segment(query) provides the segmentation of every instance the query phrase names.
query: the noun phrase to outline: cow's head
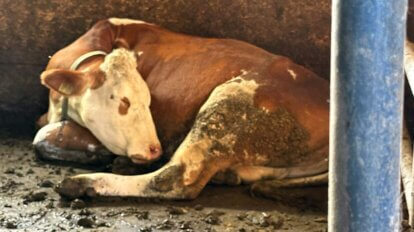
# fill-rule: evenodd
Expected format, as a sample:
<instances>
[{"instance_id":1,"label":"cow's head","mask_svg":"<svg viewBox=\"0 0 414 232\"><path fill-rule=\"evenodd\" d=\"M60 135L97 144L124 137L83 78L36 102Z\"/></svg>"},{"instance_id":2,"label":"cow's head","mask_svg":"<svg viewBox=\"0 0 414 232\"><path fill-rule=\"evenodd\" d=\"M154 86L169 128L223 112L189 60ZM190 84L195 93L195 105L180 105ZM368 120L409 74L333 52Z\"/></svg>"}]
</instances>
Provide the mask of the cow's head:
<instances>
[{"instance_id":1,"label":"cow's head","mask_svg":"<svg viewBox=\"0 0 414 232\"><path fill-rule=\"evenodd\" d=\"M68 116L87 128L113 153L130 157L134 163L143 163L157 159L161 153L161 149L150 110L150 93L147 85L137 70L137 63L134 54L124 49L116 49L106 56L103 62L95 66L85 67L78 71L55 69L47 70L41 74L42 84L61 95L57 100L50 99L49 122L57 121L60 116L63 96L68 97L69 101Z\"/></svg>"}]
</instances>

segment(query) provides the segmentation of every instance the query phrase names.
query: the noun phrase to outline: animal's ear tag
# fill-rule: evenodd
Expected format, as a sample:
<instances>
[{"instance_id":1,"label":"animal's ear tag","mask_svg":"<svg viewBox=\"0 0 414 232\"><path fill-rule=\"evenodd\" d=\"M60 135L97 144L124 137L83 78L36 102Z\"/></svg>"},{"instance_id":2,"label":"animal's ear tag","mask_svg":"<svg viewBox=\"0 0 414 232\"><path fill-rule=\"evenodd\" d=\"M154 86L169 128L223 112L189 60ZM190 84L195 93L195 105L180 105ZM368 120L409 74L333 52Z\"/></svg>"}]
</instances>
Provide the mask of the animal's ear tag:
<instances>
[{"instance_id":1,"label":"animal's ear tag","mask_svg":"<svg viewBox=\"0 0 414 232\"><path fill-rule=\"evenodd\" d=\"M74 89L72 85L66 82L62 82L59 87L58 92L59 92L65 95L70 95L72 94Z\"/></svg>"}]
</instances>

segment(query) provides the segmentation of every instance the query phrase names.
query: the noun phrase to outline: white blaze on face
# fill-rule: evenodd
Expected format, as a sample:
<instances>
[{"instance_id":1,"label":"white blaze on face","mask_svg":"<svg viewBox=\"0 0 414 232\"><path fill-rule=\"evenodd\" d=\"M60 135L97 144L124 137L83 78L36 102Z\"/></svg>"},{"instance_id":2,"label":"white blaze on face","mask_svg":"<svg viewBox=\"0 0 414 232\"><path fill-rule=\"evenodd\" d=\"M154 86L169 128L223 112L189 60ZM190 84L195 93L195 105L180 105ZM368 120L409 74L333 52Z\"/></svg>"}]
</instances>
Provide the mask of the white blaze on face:
<instances>
[{"instance_id":1,"label":"white blaze on face","mask_svg":"<svg viewBox=\"0 0 414 232\"><path fill-rule=\"evenodd\" d=\"M117 49L105 57L104 63L101 64L100 68L105 74L106 79L103 85L96 89L87 89L79 100L77 108L78 112L83 123L109 150L118 155L127 155L135 162L143 162L158 158L161 149L149 107L150 105L150 93L146 83L137 70L137 66L135 57L133 53L124 49ZM71 104L76 104L75 98Z\"/></svg>"}]
</instances>

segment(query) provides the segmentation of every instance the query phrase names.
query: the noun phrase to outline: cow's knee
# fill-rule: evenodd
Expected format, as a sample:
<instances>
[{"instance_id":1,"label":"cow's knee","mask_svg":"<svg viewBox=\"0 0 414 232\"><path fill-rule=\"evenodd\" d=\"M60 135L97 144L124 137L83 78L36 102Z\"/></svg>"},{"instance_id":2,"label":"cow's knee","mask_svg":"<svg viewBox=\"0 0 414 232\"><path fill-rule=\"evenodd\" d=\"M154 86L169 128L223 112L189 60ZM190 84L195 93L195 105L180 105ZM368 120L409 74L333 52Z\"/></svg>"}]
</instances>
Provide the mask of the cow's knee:
<instances>
[{"instance_id":1,"label":"cow's knee","mask_svg":"<svg viewBox=\"0 0 414 232\"><path fill-rule=\"evenodd\" d=\"M179 160L185 165L184 182L187 186L202 180L201 183L208 181L218 172L227 170L231 166L244 162L249 154L245 154L247 151L239 151L238 147L243 141L240 131L247 129L241 121L246 120L245 116L247 115L246 109L253 107L253 94L258 85L253 81L247 81L240 78L236 78L215 88L207 100L203 105L197 115L194 124L186 138L174 154L174 158ZM215 177L213 181L217 183L238 184L242 181L237 175L234 175L230 172L223 172Z\"/></svg>"}]
</instances>

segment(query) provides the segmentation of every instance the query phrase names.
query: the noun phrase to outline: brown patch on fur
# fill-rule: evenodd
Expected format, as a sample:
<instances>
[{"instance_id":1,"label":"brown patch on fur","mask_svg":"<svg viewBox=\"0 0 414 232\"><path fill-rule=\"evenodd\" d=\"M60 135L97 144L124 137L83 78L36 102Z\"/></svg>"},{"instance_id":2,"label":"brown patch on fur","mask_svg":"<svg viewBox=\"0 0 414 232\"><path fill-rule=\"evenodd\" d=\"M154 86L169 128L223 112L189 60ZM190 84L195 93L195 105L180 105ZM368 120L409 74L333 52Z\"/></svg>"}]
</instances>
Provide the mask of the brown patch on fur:
<instances>
[{"instance_id":1,"label":"brown patch on fur","mask_svg":"<svg viewBox=\"0 0 414 232\"><path fill-rule=\"evenodd\" d=\"M127 97L123 97L120 102L118 110L119 114L124 115L126 115L128 112L128 110L130 106L130 102L128 98Z\"/></svg>"}]
</instances>

